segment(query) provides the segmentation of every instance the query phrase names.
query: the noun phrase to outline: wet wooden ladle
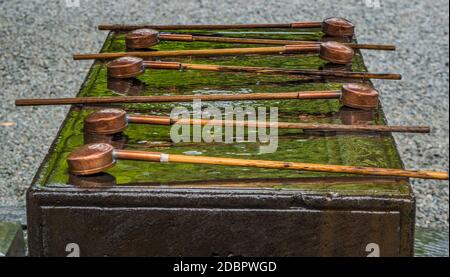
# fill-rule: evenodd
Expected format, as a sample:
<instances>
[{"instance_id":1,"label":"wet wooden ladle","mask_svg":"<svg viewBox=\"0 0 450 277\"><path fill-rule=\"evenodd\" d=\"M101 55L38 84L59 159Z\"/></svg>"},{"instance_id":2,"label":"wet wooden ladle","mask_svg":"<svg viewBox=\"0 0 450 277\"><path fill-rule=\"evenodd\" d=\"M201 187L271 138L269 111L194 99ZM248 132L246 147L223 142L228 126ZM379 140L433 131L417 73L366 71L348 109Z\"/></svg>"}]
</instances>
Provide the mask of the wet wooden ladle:
<instances>
[{"instance_id":1,"label":"wet wooden ladle","mask_svg":"<svg viewBox=\"0 0 450 277\"><path fill-rule=\"evenodd\" d=\"M261 74L282 75L297 75L327 77L358 79L377 79L400 80L402 75L387 73L352 72L347 71L327 70L312 70L294 69L282 68L260 67L238 66L213 65L209 64L195 64L174 62L154 61L145 61L141 58L135 57L122 57L106 63L108 77L121 79L137 77L147 69L180 70L195 70L219 72L240 72Z\"/></svg>"},{"instance_id":2,"label":"wet wooden ladle","mask_svg":"<svg viewBox=\"0 0 450 277\"><path fill-rule=\"evenodd\" d=\"M355 25L350 21L341 17L331 17L319 22L298 22L286 23L264 24L221 24L175 25L124 25L112 24L114 25L107 24L99 25L98 28L100 30L129 31L146 28L160 30L178 30L182 29L193 30L218 29L250 29L273 28L320 28L324 34L334 37L353 37L355 30Z\"/></svg>"},{"instance_id":3,"label":"wet wooden ladle","mask_svg":"<svg viewBox=\"0 0 450 277\"><path fill-rule=\"evenodd\" d=\"M102 172L113 166L117 160L134 160L165 163L178 163L201 164L232 166L275 169L340 173L383 176L409 177L414 178L433 179L448 180L448 172L442 172L410 170L378 168L355 166L317 164L281 161L255 160L240 159L217 157L180 155L157 152L136 151L116 149L111 145L103 143L94 143L85 145L76 149L68 155L67 161L70 173L77 175L89 175Z\"/></svg>"},{"instance_id":4,"label":"wet wooden ladle","mask_svg":"<svg viewBox=\"0 0 450 277\"><path fill-rule=\"evenodd\" d=\"M338 42L332 41L311 45L290 45L271 47L239 48L211 49L191 50L150 51L138 52L124 52L106 53L84 54L74 54L73 56L74 60L99 59L112 59L122 57L163 57L186 56L211 56L234 55L261 54L285 54L308 53L318 53L321 58L331 63L338 64L350 64L354 55L354 50L348 46Z\"/></svg>"},{"instance_id":5,"label":"wet wooden ladle","mask_svg":"<svg viewBox=\"0 0 450 277\"><path fill-rule=\"evenodd\" d=\"M119 133L126 129L129 123L134 123L160 125L199 125L203 126L207 125L212 126L236 126L266 128L293 129L328 131L353 132L398 132L421 133L430 133L430 128L426 126L395 126L373 125L354 125L332 124L303 123L283 122L270 122L248 121L226 120L204 119L174 119L165 116L135 115L131 115L120 109L104 109L92 113L85 118L84 125L84 131L91 134L98 134L107 135Z\"/></svg>"},{"instance_id":6,"label":"wet wooden ladle","mask_svg":"<svg viewBox=\"0 0 450 277\"><path fill-rule=\"evenodd\" d=\"M161 41L170 41L193 42L197 41L208 42L230 43L251 44L278 45L319 45L323 42L311 41L288 40L274 39L242 38L210 36L204 36L188 34L181 34L161 33L157 30L144 28L145 29L137 29L130 32L125 35L125 42L127 49L146 49L158 44ZM394 51L396 47L392 45L368 44L344 43L343 44L354 49L383 50L390 51Z\"/></svg>"},{"instance_id":7,"label":"wet wooden ladle","mask_svg":"<svg viewBox=\"0 0 450 277\"><path fill-rule=\"evenodd\" d=\"M340 91L333 90L327 91L313 91L291 92L265 93L229 94L193 95L146 96L133 96L111 97L87 97L42 99L17 99L15 103L18 106L55 105L88 104L93 105L119 103L145 103L168 102L189 102L194 100L209 101L235 101L258 100L302 99L339 99L343 105L352 108L369 110L378 108L379 99L379 93L369 85L354 83L349 83L343 85Z\"/></svg>"}]
</instances>

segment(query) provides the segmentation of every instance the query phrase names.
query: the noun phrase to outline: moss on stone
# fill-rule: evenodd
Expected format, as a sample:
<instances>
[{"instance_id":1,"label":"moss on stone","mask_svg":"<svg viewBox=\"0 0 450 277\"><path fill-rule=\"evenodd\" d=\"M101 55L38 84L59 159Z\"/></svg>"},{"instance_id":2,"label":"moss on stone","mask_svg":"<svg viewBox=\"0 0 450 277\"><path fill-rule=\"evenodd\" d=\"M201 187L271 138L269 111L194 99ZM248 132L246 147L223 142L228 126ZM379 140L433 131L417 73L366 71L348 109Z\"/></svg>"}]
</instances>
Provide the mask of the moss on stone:
<instances>
[{"instance_id":1,"label":"moss on stone","mask_svg":"<svg viewBox=\"0 0 450 277\"><path fill-rule=\"evenodd\" d=\"M402 164L391 136L373 134L369 135L346 134L334 135L318 135L298 130L279 130L278 152L271 154L259 154L259 143L235 143L231 144L217 143L171 143L168 126L159 126L131 124L124 132L127 148L172 153L183 153L194 151L208 156L229 157L249 159L281 160L314 163L342 164L380 167L401 168ZM342 84L338 82L312 82L303 80L298 76L259 75L240 73L226 73L191 71L147 70L136 79L143 85L139 95L235 93L274 92L339 89ZM161 164L132 161L120 161L107 172L114 176L118 185L155 183L166 185L176 182L185 181L221 180L259 178L263 179L272 178L287 179L291 178L345 176L341 174L229 167L223 166L178 164ZM83 145L83 118L93 110L85 109L81 111L72 109L62 129L57 141L39 175L38 185L68 184L68 175L66 157L74 148ZM222 109L228 106L278 107L279 119L283 121L299 122L299 115L308 115L313 122L340 123L338 115L341 106L338 100L295 100L283 101L266 101L216 102L210 104ZM206 63L228 65L267 66L293 68L307 68L316 69L323 66L324 62L315 55L249 55L228 57L189 57L176 60L194 63ZM380 185L367 183L343 184L303 184L267 185L273 189L291 189L324 193L334 192L348 194L371 195L405 195L409 193L407 182L393 182ZM104 64L99 62L94 64L86 81L80 91L79 96L103 96L118 95L118 91L113 91L109 88ZM168 115L173 107L180 106L190 108L192 103L154 103L150 104L128 104L121 106L129 111L159 115ZM164 42L154 48L158 50L163 50L237 47L231 44ZM272 32L264 37L298 39L313 39L323 35L318 31L306 34L295 32ZM124 35L111 33L108 37L102 51L124 51ZM352 65L354 71L366 71L362 57L358 51ZM381 108L377 113L375 123L384 125L385 121ZM236 32L218 32L222 35L239 36ZM254 37L262 31L255 30Z\"/></svg>"}]
</instances>

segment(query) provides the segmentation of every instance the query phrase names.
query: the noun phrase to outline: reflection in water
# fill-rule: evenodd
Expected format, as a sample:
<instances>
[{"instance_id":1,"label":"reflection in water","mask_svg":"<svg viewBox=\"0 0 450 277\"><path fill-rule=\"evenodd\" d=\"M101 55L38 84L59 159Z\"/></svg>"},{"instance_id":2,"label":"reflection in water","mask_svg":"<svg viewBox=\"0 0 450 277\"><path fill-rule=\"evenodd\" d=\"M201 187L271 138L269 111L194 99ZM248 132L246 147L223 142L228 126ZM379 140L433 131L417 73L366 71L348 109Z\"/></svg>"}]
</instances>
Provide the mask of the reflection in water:
<instances>
[{"instance_id":1,"label":"reflection in water","mask_svg":"<svg viewBox=\"0 0 450 277\"><path fill-rule=\"evenodd\" d=\"M319 188L323 190L329 188L336 186L347 187L350 191L354 186L367 185L371 185L375 191L380 186L391 186L396 187L407 182L407 178L385 177L375 177L371 176L367 177L353 176L348 177L327 177L281 178L262 178L240 179L207 180L201 181L179 181L162 184L158 182L154 183L149 182L121 184L120 187L125 186L144 186L154 188L184 188L201 189L212 188L235 189L277 189L281 186L285 189L295 189L314 190ZM74 179L80 184L93 186L98 181L97 187L106 187L107 179L110 182L111 175L105 173L102 175L109 175L110 177L106 176L80 177L80 180Z\"/></svg>"},{"instance_id":2,"label":"reflection in water","mask_svg":"<svg viewBox=\"0 0 450 277\"><path fill-rule=\"evenodd\" d=\"M374 124L375 122L376 117L375 112L374 110L366 110L356 109L348 107L342 107L339 112L339 117L342 123L342 124L349 125L367 125Z\"/></svg>"},{"instance_id":3,"label":"reflection in water","mask_svg":"<svg viewBox=\"0 0 450 277\"><path fill-rule=\"evenodd\" d=\"M327 63L325 64L319 68L320 70L333 71L346 71L351 72L352 70L352 64L341 64ZM326 78L325 76L324 79Z\"/></svg>"},{"instance_id":4,"label":"reflection in water","mask_svg":"<svg viewBox=\"0 0 450 277\"><path fill-rule=\"evenodd\" d=\"M242 30L244 29L228 30L177 30L176 33L188 33L194 35L225 37L249 38L266 39L282 39L293 40L312 41L316 41L320 40L323 35L319 28L311 29L307 30L285 29L273 28L269 29L263 28L265 29L254 29ZM229 44L222 44L224 49L225 45L229 47ZM246 47L252 47L251 44Z\"/></svg>"},{"instance_id":5,"label":"reflection in water","mask_svg":"<svg viewBox=\"0 0 450 277\"><path fill-rule=\"evenodd\" d=\"M145 48L143 49L139 49L139 52L154 52L159 50L157 49L149 48ZM132 52L137 50L135 49L134 49L126 47L126 45L124 45L125 47L125 51L123 52Z\"/></svg>"},{"instance_id":6,"label":"reflection in water","mask_svg":"<svg viewBox=\"0 0 450 277\"><path fill-rule=\"evenodd\" d=\"M84 144L97 143L106 143L111 145L115 148L118 149L122 149L124 148L126 143L127 143L127 137L122 134L124 133L110 134L95 134L87 132L84 132Z\"/></svg>"},{"instance_id":7,"label":"reflection in water","mask_svg":"<svg viewBox=\"0 0 450 277\"><path fill-rule=\"evenodd\" d=\"M83 176L79 176L71 174L69 174L69 184L80 188L88 188L103 189L110 188L116 185L116 178L113 176L107 173L98 173L98 174Z\"/></svg>"},{"instance_id":8,"label":"reflection in water","mask_svg":"<svg viewBox=\"0 0 450 277\"><path fill-rule=\"evenodd\" d=\"M331 114L311 115L303 114L299 116L300 122L309 123L335 124L354 125L371 125L376 123L377 117L378 115L375 110L366 110L356 109L344 106L342 106L337 113ZM326 134L327 136L336 135L354 134L358 132L343 132L331 131L309 130L304 130L304 134L311 135L317 135ZM381 136L386 134L378 132L361 132L360 135L368 134L370 135L377 134Z\"/></svg>"},{"instance_id":9,"label":"reflection in water","mask_svg":"<svg viewBox=\"0 0 450 277\"><path fill-rule=\"evenodd\" d=\"M138 96L142 95L142 92L146 91L147 86L141 81L135 78L129 78L125 79L113 78L108 77L107 82L107 87L108 89L113 91L118 94L125 96Z\"/></svg>"},{"instance_id":10,"label":"reflection in water","mask_svg":"<svg viewBox=\"0 0 450 277\"><path fill-rule=\"evenodd\" d=\"M318 177L296 178L262 178L240 179L207 180L201 181L179 181L162 184L158 182L154 183L149 182L139 183L132 183L122 184L118 187L135 186L140 186L152 188L181 188L204 189L208 188L237 189L278 189L281 185L283 189L295 189L314 190L318 188L322 189L330 189L335 186L347 187L350 191L353 186L366 185L371 185L375 191L378 186L396 186L407 183L407 178L385 177L377 177L371 176L367 177L353 176L348 177ZM108 173L100 173L92 175L86 176L69 175L69 184L80 188L107 189L116 186L116 178L112 175Z\"/></svg>"},{"instance_id":11,"label":"reflection in water","mask_svg":"<svg viewBox=\"0 0 450 277\"><path fill-rule=\"evenodd\" d=\"M350 43L352 41L352 37L334 37L326 35L325 35L319 40L322 42L334 41L342 43Z\"/></svg>"}]
</instances>

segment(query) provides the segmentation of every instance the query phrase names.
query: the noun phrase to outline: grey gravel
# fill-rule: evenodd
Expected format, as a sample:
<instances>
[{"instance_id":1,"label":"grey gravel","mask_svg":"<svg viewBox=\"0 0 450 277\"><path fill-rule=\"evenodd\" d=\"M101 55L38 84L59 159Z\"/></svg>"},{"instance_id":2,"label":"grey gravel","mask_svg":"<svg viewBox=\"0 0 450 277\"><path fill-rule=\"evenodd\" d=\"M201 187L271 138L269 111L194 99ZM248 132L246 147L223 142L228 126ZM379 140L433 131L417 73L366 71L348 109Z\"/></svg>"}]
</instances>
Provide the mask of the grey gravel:
<instances>
[{"instance_id":1,"label":"grey gravel","mask_svg":"<svg viewBox=\"0 0 450 277\"><path fill-rule=\"evenodd\" d=\"M0 206L23 206L25 201L25 191L49 147L67 111L66 107L15 108L13 104L14 99L21 97L75 96L91 63L87 61L74 63L71 59L72 52L97 52L107 33L96 30L95 26L101 23L136 23L141 22L168 23L225 23L248 22L284 22L304 20L317 20L330 16L343 16L357 23L359 40L363 42L394 43L400 47L396 53L365 51L365 57L370 71L387 71L403 73L404 78L401 82L377 81L375 85L383 91L382 101L389 120L391 124L431 125L434 132L430 135L396 135L398 146L406 166L410 168L425 168L437 170L448 170L449 158L449 86L449 43L448 39L449 3L445 0L430 1L410 0L356 0L338 1L320 0L232 1L192 0L184 1L164 0L142 1L94 1L80 0L80 7L66 7L66 1L17 0L13 1L0 0L0 44L2 49L0 59L1 95L0 123L15 122L14 126L0 126ZM419 226L448 229L449 188L447 182L424 181L416 180L412 182L417 196L417 221ZM376 8L378 2L382 7Z\"/></svg>"},{"instance_id":2,"label":"grey gravel","mask_svg":"<svg viewBox=\"0 0 450 277\"><path fill-rule=\"evenodd\" d=\"M6 206L0 206L0 222L10 222L19 223L23 225L26 225L26 208L23 206L14 206L10 207Z\"/></svg>"}]
</instances>

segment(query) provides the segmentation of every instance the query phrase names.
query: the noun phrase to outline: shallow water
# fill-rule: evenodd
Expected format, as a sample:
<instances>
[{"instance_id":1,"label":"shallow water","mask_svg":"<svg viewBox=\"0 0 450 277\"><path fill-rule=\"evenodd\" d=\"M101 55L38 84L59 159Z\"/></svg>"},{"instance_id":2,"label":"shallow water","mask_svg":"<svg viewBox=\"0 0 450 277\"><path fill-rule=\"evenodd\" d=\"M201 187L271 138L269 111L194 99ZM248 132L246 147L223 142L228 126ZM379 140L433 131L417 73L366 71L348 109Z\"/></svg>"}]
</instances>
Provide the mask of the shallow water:
<instances>
[{"instance_id":1,"label":"shallow water","mask_svg":"<svg viewBox=\"0 0 450 277\"><path fill-rule=\"evenodd\" d=\"M237 142L232 144L199 142L195 143L172 143L169 134L170 127L138 124L130 124L120 139L121 146L126 148L179 154L196 152L208 156L352 165L379 167L401 168L402 164L391 135L369 134L338 134L330 132L310 132L298 130L279 130L278 151L272 154L259 154L260 142ZM212 185L225 182L230 186L260 186L273 189L299 189L318 192L338 191L343 193L363 195L408 195L409 188L405 180L378 178L351 178L342 174L261 169L206 165L172 164L159 164L134 161L119 161L116 166L108 170L118 185L178 185L183 182L192 186L196 181ZM240 73L225 73L198 71L147 70L132 82L107 79L105 65L97 61L92 68L78 96L100 96L129 94L138 95L169 95L226 93L280 92L339 89L342 84L339 80L326 80L316 81L298 76L289 76ZM260 107L278 107L279 121L300 122L342 123L344 111L338 100L270 100L262 101L213 102L208 104L223 110L227 107L250 106L256 109ZM46 163L38 181L40 185L65 184L69 182L66 159L71 150L84 144L83 118L93 111L89 109L72 109L58 139L58 143ZM215 57L189 57L173 59L182 62L230 65L265 66L293 68L319 69L326 65L316 54L303 55L258 55ZM191 107L193 103L152 103L148 104L126 104L121 107L131 112L155 115L168 115L174 107ZM241 47L255 46L247 45L197 42L193 43L163 42L153 48L159 50ZM318 31L306 34L279 30L267 33L263 37L299 39L318 39L322 34ZM123 35L111 33L104 46L103 52L125 51ZM352 65L353 71L366 71L361 54L357 52ZM372 124L386 124L383 113L381 108L373 113ZM255 30L254 37L261 36L261 30ZM234 32L220 34L238 36Z\"/></svg>"}]
</instances>

